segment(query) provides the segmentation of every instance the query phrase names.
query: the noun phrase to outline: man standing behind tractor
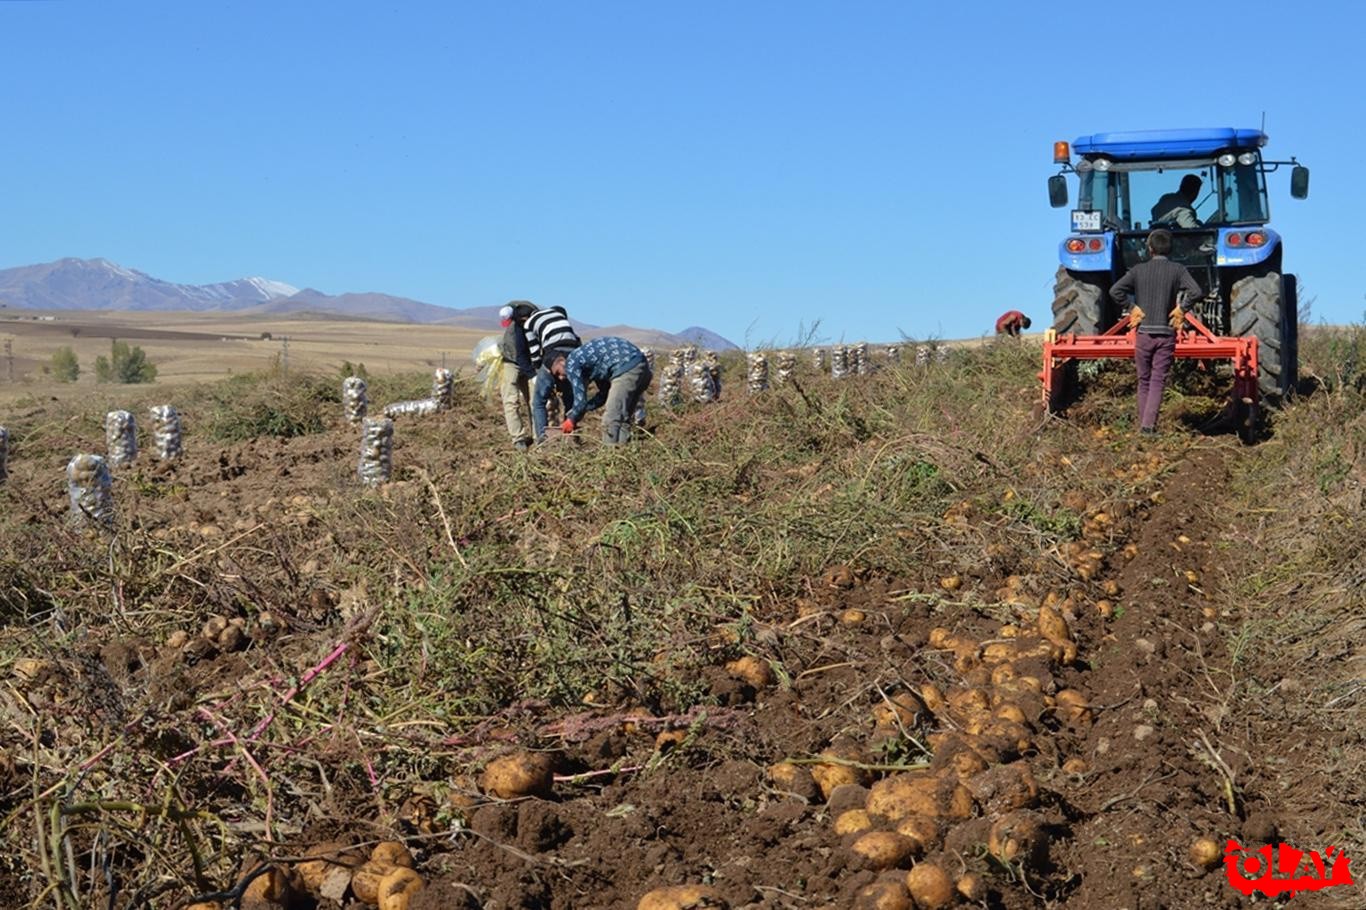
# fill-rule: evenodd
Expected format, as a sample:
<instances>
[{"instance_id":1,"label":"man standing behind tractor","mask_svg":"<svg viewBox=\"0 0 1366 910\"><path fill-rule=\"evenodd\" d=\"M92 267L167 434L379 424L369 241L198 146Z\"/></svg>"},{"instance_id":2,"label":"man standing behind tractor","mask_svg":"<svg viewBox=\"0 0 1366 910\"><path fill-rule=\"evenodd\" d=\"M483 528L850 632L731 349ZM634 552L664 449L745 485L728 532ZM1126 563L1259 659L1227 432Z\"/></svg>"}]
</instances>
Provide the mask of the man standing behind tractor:
<instances>
[{"instance_id":1,"label":"man standing behind tractor","mask_svg":"<svg viewBox=\"0 0 1366 910\"><path fill-rule=\"evenodd\" d=\"M567 379L572 387L573 404L568 407L561 430L567 435L572 433L586 412L604 406L604 441L609 444L625 443L630 439L633 416L652 379L652 372L642 352L626 339L609 336L592 340L567 354L557 352L548 363L551 373L559 380ZM591 400L586 396L586 388L588 381L596 384L598 392Z\"/></svg>"},{"instance_id":2,"label":"man standing behind tractor","mask_svg":"<svg viewBox=\"0 0 1366 910\"><path fill-rule=\"evenodd\" d=\"M1200 297L1201 289L1185 267L1168 259L1172 244L1172 234L1164 229L1155 229L1146 238L1150 259L1134 266L1110 289L1111 297L1122 307L1129 307L1129 325L1136 329L1135 358L1137 377L1137 405L1141 434L1154 434L1167 373L1174 358L1177 331L1184 319L1182 299Z\"/></svg>"},{"instance_id":3,"label":"man standing behind tractor","mask_svg":"<svg viewBox=\"0 0 1366 910\"><path fill-rule=\"evenodd\" d=\"M1026 315L1017 310L1010 310L999 317L995 324L995 330L998 335L1003 334L1018 338L1022 330L1028 330L1032 323Z\"/></svg>"},{"instance_id":4,"label":"man standing behind tractor","mask_svg":"<svg viewBox=\"0 0 1366 910\"><path fill-rule=\"evenodd\" d=\"M526 320L523 326L533 365L538 367L531 394L531 410L534 436L538 443L544 441L547 422L547 403L552 393L558 390L563 408L567 409L573 405L572 390L568 382L558 380L550 374L548 364L558 354L567 354L581 345L581 340L574 330L563 307L555 307L535 309Z\"/></svg>"},{"instance_id":5,"label":"man standing behind tractor","mask_svg":"<svg viewBox=\"0 0 1366 910\"><path fill-rule=\"evenodd\" d=\"M529 382L534 373L528 344L520 322L534 311L534 306L524 301L515 301L500 309L499 316L504 333L500 343L501 371L499 387L507 429L517 449L523 451L529 449L532 439L529 405Z\"/></svg>"}]
</instances>

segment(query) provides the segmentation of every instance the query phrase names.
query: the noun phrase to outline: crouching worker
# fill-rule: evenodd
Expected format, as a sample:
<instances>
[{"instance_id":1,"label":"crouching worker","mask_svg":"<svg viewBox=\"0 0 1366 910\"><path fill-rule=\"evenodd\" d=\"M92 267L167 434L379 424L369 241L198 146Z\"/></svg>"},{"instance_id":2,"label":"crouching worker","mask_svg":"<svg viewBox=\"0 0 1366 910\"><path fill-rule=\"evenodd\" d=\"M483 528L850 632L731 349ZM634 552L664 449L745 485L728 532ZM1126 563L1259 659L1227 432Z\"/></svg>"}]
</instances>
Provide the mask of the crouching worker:
<instances>
[{"instance_id":1,"label":"crouching worker","mask_svg":"<svg viewBox=\"0 0 1366 910\"><path fill-rule=\"evenodd\" d=\"M1032 324L1030 319L1024 314L1017 310L1010 310L999 317L995 324L995 330L998 335L1004 334L1013 337L1018 337L1022 331L1030 328Z\"/></svg>"},{"instance_id":2,"label":"crouching worker","mask_svg":"<svg viewBox=\"0 0 1366 910\"><path fill-rule=\"evenodd\" d=\"M557 379L568 381L572 389L572 405L568 408L562 429L565 434L573 433L577 424L588 411L604 407L604 441L609 444L619 444L629 441L631 435L632 419L652 380L652 373L643 353L626 339L610 336L594 339L567 353L560 351L552 354L548 364L551 374ZM597 394L590 399L585 392L589 382L596 384Z\"/></svg>"}]
</instances>

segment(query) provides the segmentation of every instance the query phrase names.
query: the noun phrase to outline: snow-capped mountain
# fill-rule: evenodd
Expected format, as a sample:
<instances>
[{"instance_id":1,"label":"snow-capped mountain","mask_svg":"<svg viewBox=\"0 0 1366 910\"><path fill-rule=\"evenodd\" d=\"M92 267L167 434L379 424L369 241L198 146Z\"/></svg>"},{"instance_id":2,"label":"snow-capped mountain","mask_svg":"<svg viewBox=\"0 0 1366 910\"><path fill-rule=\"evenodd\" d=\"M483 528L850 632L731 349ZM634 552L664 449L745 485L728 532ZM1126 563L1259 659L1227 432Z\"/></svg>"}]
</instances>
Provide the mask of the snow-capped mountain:
<instances>
[{"instance_id":1,"label":"snow-capped mountain","mask_svg":"<svg viewBox=\"0 0 1366 910\"><path fill-rule=\"evenodd\" d=\"M16 308L33 309L67 309L178 310L183 311L234 310L258 305L297 294L298 289L281 282L256 277L200 286L171 283L103 259L67 258L50 263L0 270L0 303Z\"/></svg>"},{"instance_id":2,"label":"snow-capped mountain","mask_svg":"<svg viewBox=\"0 0 1366 910\"><path fill-rule=\"evenodd\" d=\"M498 304L457 309L375 292L330 294L259 277L252 277L205 285L175 284L104 259L65 258L54 262L0 270L0 308L31 310L102 310L232 312L252 316L295 318L315 316L448 325L498 332ZM731 342L702 327L693 326L678 334L623 325L600 327L574 320L587 338L609 333L661 348L693 343L722 351L736 347Z\"/></svg>"}]
</instances>

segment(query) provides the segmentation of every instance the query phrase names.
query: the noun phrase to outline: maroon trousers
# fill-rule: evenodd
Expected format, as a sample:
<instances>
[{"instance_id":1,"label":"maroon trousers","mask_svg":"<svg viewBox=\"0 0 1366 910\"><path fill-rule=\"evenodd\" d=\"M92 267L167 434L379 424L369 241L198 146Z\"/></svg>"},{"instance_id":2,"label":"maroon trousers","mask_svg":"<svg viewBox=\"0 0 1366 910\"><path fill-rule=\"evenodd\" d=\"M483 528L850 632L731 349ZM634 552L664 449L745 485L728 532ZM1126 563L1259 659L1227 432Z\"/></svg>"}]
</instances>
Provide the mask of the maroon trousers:
<instances>
[{"instance_id":1,"label":"maroon trousers","mask_svg":"<svg viewBox=\"0 0 1366 910\"><path fill-rule=\"evenodd\" d=\"M1176 340L1174 335L1156 335L1139 332L1136 337L1135 358L1137 374L1137 399L1139 423L1141 428L1155 428L1168 371L1174 358Z\"/></svg>"}]
</instances>

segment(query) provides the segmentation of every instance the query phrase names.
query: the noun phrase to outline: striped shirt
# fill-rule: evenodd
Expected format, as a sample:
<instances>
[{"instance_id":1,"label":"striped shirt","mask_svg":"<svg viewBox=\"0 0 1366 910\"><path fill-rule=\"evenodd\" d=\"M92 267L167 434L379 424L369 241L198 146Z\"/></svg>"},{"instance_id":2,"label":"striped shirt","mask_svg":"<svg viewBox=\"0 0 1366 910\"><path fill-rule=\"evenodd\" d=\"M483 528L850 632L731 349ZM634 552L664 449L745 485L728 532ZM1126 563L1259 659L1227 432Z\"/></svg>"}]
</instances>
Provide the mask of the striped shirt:
<instances>
[{"instance_id":1,"label":"striped shirt","mask_svg":"<svg viewBox=\"0 0 1366 910\"><path fill-rule=\"evenodd\" d=\"M544 353L555 349L571 349L579 347L581 343L562 307L552 307L537 310L523 323L532 362L537 368L542 365Z\"/></svg>"},{"instance_id":2,"label":"striped shirt","mask_svg":"<svg viewBox=\"0 0 1366 910\"><path fill-rule=\"evenodd\" d=\"M606 400L606 393L612 381L645 362L644 356L636 346L621 337L607 336L591 340L568 355L565 365L566 374L573 391L573 405L567 409L566 416L576 422L588 411L601 407ZM591 401L587 396L586 387L589 381L597 383L598 393Z\"/></svg>"},{"instance_id":3,"label":"striped shirt","mask_svg":"<svg viewBox=\"0 0 1366 910\"><path fill-rule=\"evenodd\" d=\"M1174 331L1169 324L1170 315L1177 302L1177 294L1184 291L1189 302L1193 303L1201 297L1202 293L1197 283L1184 266L1174 262L1164 256L1154 255L1150 260L1137 264L1112 286L1110 292L1112 299L1123 307L1137 306L1145 313L1137 330L1143 334L1172 335Z\"/></svg>"}]
</instances>

